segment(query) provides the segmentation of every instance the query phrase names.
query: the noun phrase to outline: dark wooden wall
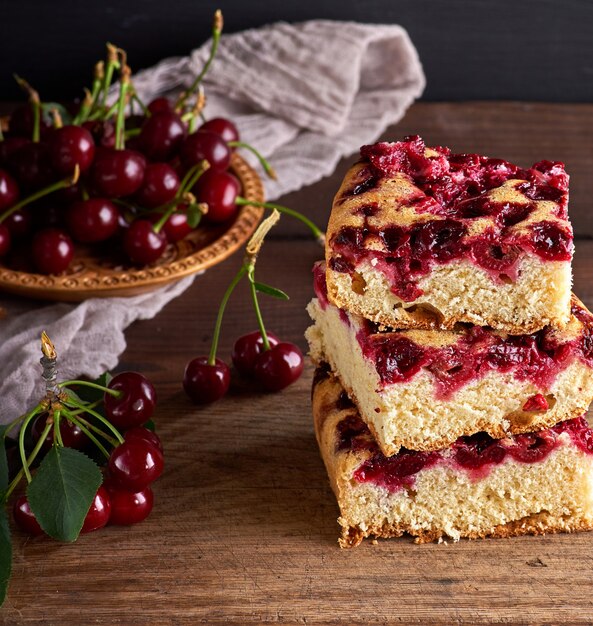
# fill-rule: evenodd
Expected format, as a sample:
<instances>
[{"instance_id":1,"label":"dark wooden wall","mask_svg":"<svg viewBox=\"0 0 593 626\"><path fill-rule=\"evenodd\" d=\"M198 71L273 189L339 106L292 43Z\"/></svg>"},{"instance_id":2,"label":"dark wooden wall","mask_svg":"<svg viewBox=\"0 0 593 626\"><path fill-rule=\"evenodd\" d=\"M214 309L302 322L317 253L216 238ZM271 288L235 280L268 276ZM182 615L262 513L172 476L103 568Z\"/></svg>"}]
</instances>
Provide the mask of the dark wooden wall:
<instances>
[{"instance_id":1,"label":"dark wooden wall","mask_svg":"<svg viewBox=\"0 0 593 626\"><path fill-rule=\"evenodd\" d=\"M11 100L20 97L11 77L17 71L37 86L45 99L69 98L75 96L89 79L93 62L102 55L104 42L109 40L127 49L133 66L137 69L151 65L166 56L185 54L208 38L212 11L218 7L224 9L227 33L280 20L293 22L315 18L403 24L407 28L420 53L428 79L425 98L431 100L502 99L593 102L593 0L219 0L1 0L0 5L0 100Z\"/></svg>"}]
</instances>

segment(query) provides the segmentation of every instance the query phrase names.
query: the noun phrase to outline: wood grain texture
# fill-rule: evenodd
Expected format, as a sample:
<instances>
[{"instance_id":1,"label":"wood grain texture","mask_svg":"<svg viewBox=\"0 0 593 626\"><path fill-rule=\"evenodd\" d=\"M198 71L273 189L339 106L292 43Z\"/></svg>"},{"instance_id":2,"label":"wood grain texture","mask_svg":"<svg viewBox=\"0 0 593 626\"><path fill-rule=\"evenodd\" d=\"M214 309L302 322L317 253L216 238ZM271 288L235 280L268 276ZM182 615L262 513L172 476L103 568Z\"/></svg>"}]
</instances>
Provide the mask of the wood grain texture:
<instances>
[{"instance_id":1,"label":"wood grain texture","mask_svg":"<svg viewBox=\"0 0 593 626\"><path fill-rule=\"evenodd\" d=\"M237 256L197 277L192 287L152 320L137 323L127 332L128 346L120 368L142 370L154 380L160 397L156 421L166 449L166 475L155 485L156 507L150 519L135 528L110 527L68 546L16 533L14 573L7 601L0 614L5 624L167 624L228 623L363 624L368 623L463 624L494 623L588 623L593 617L593 533L416 546L407 538L365 544L352 551L338 549L337 508L314 439L309 399L312 366L294 386L277 395L256 394L248 383L234 378L230 396L204 409L191 406L181 391L180 382L185 362L208 349L217 303L240 261ZM586 214L587 172L593 161L587 139L593 107L423 104L414 107L404 121L385 135L394 136L418 131L435 141L530 161L561 149L570 157L585 189L578 190L573 173L573 198L582 198L581 229L593 228ZM322 254L316 243L306 239L300 226L283 222L273 232L258 262L258 278L286 289L292 296L288 303L267 300L262 304L269 329L305 348L303 333L308 321L304 308L311 296L310 267ZM347 164L342 163L333 177L282 200L315 216L320 223L326 221L330 199ZM235 337L256 327L244 285L231 300L219 354L227 359ZM587 305L593 306L593 240L577 240L574 289ZM556 125L572 128L572 143L564 146Z\"/></svg>"}]
</instances>

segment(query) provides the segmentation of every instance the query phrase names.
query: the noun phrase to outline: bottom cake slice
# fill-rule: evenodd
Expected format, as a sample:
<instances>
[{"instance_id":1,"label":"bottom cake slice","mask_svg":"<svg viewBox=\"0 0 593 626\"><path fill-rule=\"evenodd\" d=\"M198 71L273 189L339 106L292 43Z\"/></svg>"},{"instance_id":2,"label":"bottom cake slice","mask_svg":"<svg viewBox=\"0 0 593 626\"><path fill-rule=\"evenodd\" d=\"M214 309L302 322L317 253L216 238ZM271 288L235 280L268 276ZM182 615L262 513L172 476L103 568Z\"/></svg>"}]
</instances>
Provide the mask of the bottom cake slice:
<instances>
[{"instance_id":1,"label":"bottom cake slice","mask_svg":"<svg viewBox=\"0 0 593 626\"><path fill-rule=\"evenodd\" d=\"M384 456L337 379L324 367L319 367L313 383L312 400L316 436L341 512L339 522L342 527L341 547L354 547L368 536L391 537L409 533L422 542L447 537L457 540L462 537L475 538L490 536L501 537L593 529L593 432L584 418L573 419L546 430L496 440L484 433L461 438L448 448L436 451L420 452L403 449L397 454L389 457Z\"/></svg>"}]
</instances>

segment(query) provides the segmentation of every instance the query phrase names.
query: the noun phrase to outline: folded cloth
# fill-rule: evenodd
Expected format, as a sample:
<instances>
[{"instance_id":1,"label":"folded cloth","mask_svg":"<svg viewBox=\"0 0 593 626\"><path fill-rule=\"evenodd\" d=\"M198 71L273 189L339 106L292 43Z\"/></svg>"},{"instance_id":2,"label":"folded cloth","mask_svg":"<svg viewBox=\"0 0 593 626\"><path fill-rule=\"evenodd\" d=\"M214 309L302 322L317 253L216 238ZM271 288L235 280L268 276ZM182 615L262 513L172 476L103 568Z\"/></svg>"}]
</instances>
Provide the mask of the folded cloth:
<instances>
[{"instance_id":1,"label":"folded cloth","mask_svg":"<svg viewBox=\"0 0 593 626\"><path fill-rule=\"evenodd\" d=\"M273 199L332 174L340 158L355 152L361 144L373 142L387 126L399 120L407 108L422 92L425 82L418 56L405 30L398 25L374 25L317 20L296 24L280 23L222 37L217 55L204 83L208 101L205 112L207 117L228 116L237 124L243 140L255 145L273 163L279 181L266 182L267 197ZM92 299L78 305L60 304L45 306L4 295L0 301L8 313L0 325L0 423L7 423L25 410L43 389L36 362L40 356L40 332L45 328L60 353L60 374L64 377L85 376L94 377L115 366L125 347L124 329L134 320L152 318L172 299L188 288L194 278L186 278L150 294L127 298ZM189 86L208 56L210 44L206 43L186 57L165 59L154 67L137 73L134 78L135 88L144 101L160 95L172 95ZM246 158L258 166L250 154Z\"/></svg>"}]
</instances>

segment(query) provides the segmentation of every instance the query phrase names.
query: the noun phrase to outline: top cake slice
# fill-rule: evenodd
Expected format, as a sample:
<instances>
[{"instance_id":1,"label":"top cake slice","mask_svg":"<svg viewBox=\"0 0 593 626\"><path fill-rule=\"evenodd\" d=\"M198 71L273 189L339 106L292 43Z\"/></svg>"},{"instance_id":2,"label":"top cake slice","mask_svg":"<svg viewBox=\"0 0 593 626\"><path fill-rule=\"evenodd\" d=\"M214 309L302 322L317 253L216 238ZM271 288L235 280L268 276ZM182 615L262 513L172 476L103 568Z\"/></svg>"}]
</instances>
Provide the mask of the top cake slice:
<instances>
[{"instance_id":1,"label":"top cake slice","mask_svg":"<svg viewBox=\"0 0 593 626\"><path fill-rule=\"evenodd\" d=\"M427 148L420 136L397 142L362 146L361 160L350 168L334 200L326 241L327 283L330 302L339 307L391 328L452 328L458 321L486 326L514 334L532 333L548 325L564 328L570 317L571 271L573 235L568 216L568 177L561 162L540 161L527 170L502 160L471 154L453 154L446 147Z\"/></svg>"}]
</instances>

